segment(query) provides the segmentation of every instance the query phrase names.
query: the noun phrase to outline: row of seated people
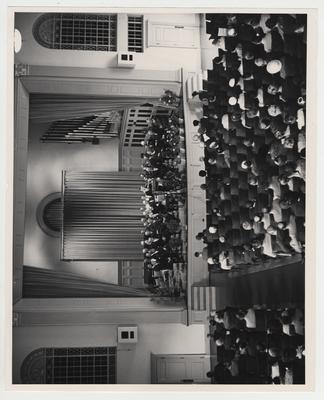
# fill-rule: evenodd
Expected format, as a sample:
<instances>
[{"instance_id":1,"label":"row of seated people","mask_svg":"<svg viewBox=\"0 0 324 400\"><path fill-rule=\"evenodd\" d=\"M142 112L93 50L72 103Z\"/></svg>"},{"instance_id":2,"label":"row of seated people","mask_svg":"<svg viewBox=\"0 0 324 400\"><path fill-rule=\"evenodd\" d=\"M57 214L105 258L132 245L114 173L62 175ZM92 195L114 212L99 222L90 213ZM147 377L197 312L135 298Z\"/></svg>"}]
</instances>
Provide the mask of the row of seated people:
<instances>
[{"instance_id":1,"label":"row of seated people","mask_svg":"<svg viewBox=\"0 0 324 400\"><path fill-rule=\"evenodd\" d=\"M229 307L210 316L210 332L208 336L215 345L215 352L217 356L217 364L208 374L213 383L238 384L301 384L305 382L305 351L304 328L304 310L297 308L283 308L275 309L249 308L245 309Z\"/></svg>"},{"instance_id":2,"label":"row of seated people","mask_svg":"<svg viewBox=\"0 0 324 400\"><path fill-rule=\"evenodd\" d=\"M170 116L155 116L149 122L149 127L142 145L144 149L141 175L145 181L141 189L143 193L142 197L143 203L141 210L143 216L142 220L144 227L142 232L144 237L141 243L143 247L144 261L144 281L163 294L178 296L185 292L183 274L186 270L183 252L183 241L181 229L182 224L179 213L179 207L183 207L185 202L185 174L182 167L182 159L181 155L184 143L183 126L183 119L179 117L179 113L174 110Z\"/></svg>"},{"instance_id":3,"label":"row of seated people","mask_svg":"<svg viewBox=\"0 0 324 400\"><path fill-rule=\"evenodd\" d=\"M238 265L245 265L278 257L288 257L297 253L303 255L305 239L305 159L306 137L305 123L306 115L306 47L305 41L306 17L298 15L222 14L207 14L207 31L218 50L218 56L213 59L213 70L208 72L208 80L204 82L204 90L192 94L198 95L203 105L203 118L194 121L204 152L205 169L198 172L207 182L200 187L206 191L207 205L207 227L203 232L199 232L196 238L207 245L203 251L194 254L207 260L211 270L229 270ZM295 42L299 44L292 47Z\"/></svg>"}]
</instances>

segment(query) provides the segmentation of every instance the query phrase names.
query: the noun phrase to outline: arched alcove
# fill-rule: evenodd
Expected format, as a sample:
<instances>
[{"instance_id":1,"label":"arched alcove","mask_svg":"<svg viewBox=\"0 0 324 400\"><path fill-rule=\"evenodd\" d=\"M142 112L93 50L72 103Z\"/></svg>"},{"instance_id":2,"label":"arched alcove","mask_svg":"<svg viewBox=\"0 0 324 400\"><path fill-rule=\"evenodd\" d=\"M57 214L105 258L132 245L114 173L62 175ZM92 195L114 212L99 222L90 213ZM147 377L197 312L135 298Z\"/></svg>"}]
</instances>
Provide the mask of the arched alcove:
<instances>
[{"instance_id":1,"label":"arched alcove","mask_svg":"<svg viewBox=\"0 0 324 400\"><path fill-rule=\"evenodd\" d=\"M61 228L62 224L62 209L61 192L56 192L48 195L40 202L37 208L36 215L37 221L41 229L48 235L55 237L60 237Z\"/></svg>"}]
</instances>

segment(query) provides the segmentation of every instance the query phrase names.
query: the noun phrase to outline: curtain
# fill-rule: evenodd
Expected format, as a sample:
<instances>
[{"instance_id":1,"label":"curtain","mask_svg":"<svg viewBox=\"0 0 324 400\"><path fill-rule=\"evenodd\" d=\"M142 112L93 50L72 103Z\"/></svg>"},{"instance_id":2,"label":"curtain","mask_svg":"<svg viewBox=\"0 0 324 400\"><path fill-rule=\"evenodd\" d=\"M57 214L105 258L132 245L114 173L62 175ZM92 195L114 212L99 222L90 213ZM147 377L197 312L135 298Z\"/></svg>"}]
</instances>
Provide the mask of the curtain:
<instances>
[{"instance_id":1,"label":"curtain","mask_svg":"<svg viewBox=\"0 0 324 400\"><path fill-rule=\"evenodd\" d=\"M139 172L87 172L65 171L63 178L63 218L62 241L62 259L67 260L143 260L142 247L140 243L142 235L141 230L143 226L141 219L140 208L142 204L140 188L144 181L139 177Z\"/></svg>"},{"instance_id":2,"label":"curtain","mask_svg":"<svg viewBox=\"0 0 324 400\"><path fill-rule=\"evenodd\" d=\"M46 123L60 120L64 120L103 114L110 111L116 111L134 107L149 103L152 104L158 103L159 99L158 98L146 99L142 97L102 96L97 96L91 95L87 96L81 95L41 94L32 94L30 97L30 119L35 122Z\"/></svg>"},{"instance_id":3,"label":"curtain","mask_svg":"<svg viewBox=\"0 0 324 400\"><path fill-rule=\"evenodd\" d=\"M76 297L145 297L153 294L144 289L137 289L89 279L85 277L76 274L41 268L29 266L23 266L23 297L30 298Z\"/></svg>"}]
</instances>

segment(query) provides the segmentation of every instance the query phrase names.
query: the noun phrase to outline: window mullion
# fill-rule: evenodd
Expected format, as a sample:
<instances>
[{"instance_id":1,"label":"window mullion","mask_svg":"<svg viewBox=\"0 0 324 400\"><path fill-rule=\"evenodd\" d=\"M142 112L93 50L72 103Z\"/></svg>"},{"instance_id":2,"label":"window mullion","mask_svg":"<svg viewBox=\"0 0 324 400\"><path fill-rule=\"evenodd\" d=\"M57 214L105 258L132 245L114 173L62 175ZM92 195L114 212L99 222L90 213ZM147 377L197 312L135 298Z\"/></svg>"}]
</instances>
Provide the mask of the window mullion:
<instances>
[{"instance_id":1,"label":"window mullion","mask_svg":"<svg viewBox=\"0 0 324 400\"><path fill-rule=\"evenodd\" d=\"M99 16L97 16L96 25L96 43L95 47L97 51L98 49L98 39L99 31L98 33L99 21Z\"/></svg>"},{"instance_id":2,"label":"window mullion","mask_svg":"<svg viewBox=\"0 0 324 400\"><path fill-rule=\"evenodd\" d=\"M86 50L87 48L86 42L87 36L86 31L86 27L87 21L85 16L84 21L84 42L83 46L84 46L83 50Z\"/></svg>"},{"instance_id":3,"label":"window mullion","mask_svg":"<svg viewBox=\"0 0 324 400\"><path fill-rule=\"evenodd\" d=\"M60 39L59 37L60 43L59 48L62 49L62 30L63 18L61 13L60 18Z\"/></svg>"},{"instance_id":4,"label":"window mullion","mask_svg":"<svg viewBox=\"0 0 324 400\"><path fill-rule=\"evenodd\" d=\"M127 51L128 49L128 19L127 14L122 13L124 14L118 14L117 17L117 51Z\"/></svg>"},{"instance_id":5,"label":"window mullion","mask_svg":"<svg viewBox=\"0 0 324 400\"><path fill-rule=\"evenodd\" d=\"M75 21L75 17L73 14L72 21L72 30L71 45L71 49L73 49L74 45L74 27Z\"/></svg>"}]
</instances>

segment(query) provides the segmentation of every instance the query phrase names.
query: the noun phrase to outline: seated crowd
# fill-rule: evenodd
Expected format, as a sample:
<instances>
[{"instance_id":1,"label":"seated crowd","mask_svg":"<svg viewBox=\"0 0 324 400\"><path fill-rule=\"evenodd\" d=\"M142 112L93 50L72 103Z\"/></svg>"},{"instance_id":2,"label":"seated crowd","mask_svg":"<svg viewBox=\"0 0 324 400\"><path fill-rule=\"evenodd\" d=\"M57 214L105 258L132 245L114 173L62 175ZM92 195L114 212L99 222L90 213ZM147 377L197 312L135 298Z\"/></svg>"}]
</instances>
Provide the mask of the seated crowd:
<instances>
[{"instance_id":1,"label":"seated crowd","mask_svg":"<svg viewBox=\"0 0 324 400\"><path fill-rule=\"evenodd\" d=\"M143 193L142 221L144 225L143 233L144 237L142 242L144 258L144 280L151 285L162 294L176 296L185 295L186 275L185 248L183 248L182 225L179 209L184 207L186 192L186 178L182 155L184 147L184 140L183 119L179 117L179 111L173 110L170 116L156 116L151 119L145 139L142 143L144 147L142 176L145 183L141 189Z\"/></svg>"},{"instance_id":2,"label":"seated crowd","mask_svg":"<svg viewBox=\"0 0 324 400\"><path fill-rule=\"evenodd\" d=\"M212 379L212 383L225 384L305 384L305 350L304 327L304 311L298 308L267 309L259 307L244 309L233 308L229 307L210 316L210 332L208 336L216 346L214 350L217 356L217 362L212 371L206 374Z\"/></svg>"},{"instance_id":3,"label":"seated crowd","mask_svg":"<svg viewBox=\"0 0 324 400\"><path fill-rule=\"evenodd\" d=\"M290 257L295 254L304 255L305 235L305 213L306 79L306 15L275 14L206 14L207 32L218 50L218 54L213 60L213 70L208 70L208 80L204 82L204 90L192 94L199 97L203 105L203 118L192 122L197 128L203 148L205 169L198 173L207 180L201 187L206 192L207 204L207 228L196 236L197 240L202 240L206 245L202 252L195 253L195 257L203 257L208 263L210 270L221 271L257 263L279 257Z\"/></svg>"}]
</instances>

